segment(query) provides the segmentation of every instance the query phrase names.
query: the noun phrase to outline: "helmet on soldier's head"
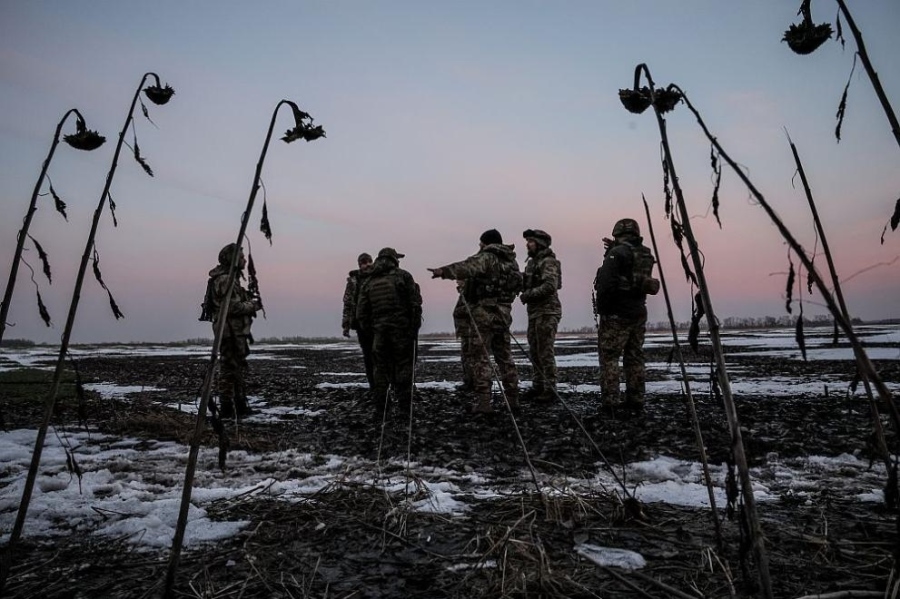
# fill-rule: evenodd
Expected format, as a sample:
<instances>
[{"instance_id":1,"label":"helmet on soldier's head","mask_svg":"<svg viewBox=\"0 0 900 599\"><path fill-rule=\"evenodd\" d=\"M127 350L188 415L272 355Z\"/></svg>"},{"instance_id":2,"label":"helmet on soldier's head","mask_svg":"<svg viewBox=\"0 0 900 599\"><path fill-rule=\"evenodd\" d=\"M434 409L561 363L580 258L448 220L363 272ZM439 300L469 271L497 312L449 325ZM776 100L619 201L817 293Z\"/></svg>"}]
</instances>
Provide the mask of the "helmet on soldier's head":
<instances>
[{"instance_id":1,"label":"helmet on soldier's head","mask_svg":"<svg viewBox=\"0 0 900 599\"><path fill-rule=\"evenodd\" d=\"M613 237L626 236L640 236L640 232L638 223L634 219L626 218L616 222L612 231Z\"/></svg>"},{"instance_id":2,"label":"helmet on soldier's head","mask_svg":"<svg viewBox=\"0 0 900 599\"><path fill-rule=\"evenodd\" d=\"M240 251L240 247L235 243L230 243L221 249L218 255L218 259L219 263L226 266L231 264L232 257L236 250Z\"/></svg>"},{"instance_id":3,"label":"helmet on soldier's head","mask_svg":"<svg viewBox=\"0 0 900 599\"><path fill-rule=\"evenodd\" d=\"M370 254L364 252L359 255L357 261L359 265L371 263L372 262L372 258Z\"/></svg>"},{"instance_id":4,"label":"helmet on soldier's head","mask_svg":"<svg viewBox=\"0 0 900 599\"><path fill-rule=\"evenodd\" d=\"M386 247L380 250L377 256L379 258L389 258L399 263L399 259L405 257L405 255L398 253L394 248Z\"/></svg>"},{"instance_id":5,"label":"helmet on soldier's head","mask_svg":"<svg viewBox=\"0 0 900 599\"><path fill-rule=\"evenodd\" d=\"M539 244L548 247L551 245L552 239L550 235L543 230L535 229L529 229L523 232L523 238L528 239L534 239Z\"/></svg>"}]
</instances>

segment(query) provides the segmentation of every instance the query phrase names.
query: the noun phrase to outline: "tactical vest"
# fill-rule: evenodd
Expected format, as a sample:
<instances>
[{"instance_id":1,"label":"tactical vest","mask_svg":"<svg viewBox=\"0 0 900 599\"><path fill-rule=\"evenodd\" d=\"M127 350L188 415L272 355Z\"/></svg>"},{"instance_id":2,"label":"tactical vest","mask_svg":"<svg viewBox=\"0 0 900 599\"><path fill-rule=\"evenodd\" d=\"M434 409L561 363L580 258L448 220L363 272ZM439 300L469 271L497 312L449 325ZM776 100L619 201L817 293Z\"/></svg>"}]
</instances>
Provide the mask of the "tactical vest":
<instances>
[{"instance_id":1,"label":"tactical vest","mask_svg":"<svg viewBox=\"0 0 900 599\"><path fill-rule=\"evenodd\" d=\"M542 269L540 268L541 262L547 258L547 256L543 256L530 259L526 267L523 280L523 290L529 290L540 286L543 282L543 278L541 274ZM562 289L562 269L560 268L558 273L557 290Z\"/></svg>"},{"instance_id":2,"label":"tactical vest","mask_svg":"<svg viewBox=\"0 0 900 599\"><path fill-rule=\"evenodd\" d=\"M395 268L385 274L377 273L362 281L362 285L366 286L371 306L372 324L393 324L399 326L405 326L410 325L417 330L421 324L421 306L416 304L413 300L416 285L411 276L404 271Z\"/></svg>"}]
</instances>

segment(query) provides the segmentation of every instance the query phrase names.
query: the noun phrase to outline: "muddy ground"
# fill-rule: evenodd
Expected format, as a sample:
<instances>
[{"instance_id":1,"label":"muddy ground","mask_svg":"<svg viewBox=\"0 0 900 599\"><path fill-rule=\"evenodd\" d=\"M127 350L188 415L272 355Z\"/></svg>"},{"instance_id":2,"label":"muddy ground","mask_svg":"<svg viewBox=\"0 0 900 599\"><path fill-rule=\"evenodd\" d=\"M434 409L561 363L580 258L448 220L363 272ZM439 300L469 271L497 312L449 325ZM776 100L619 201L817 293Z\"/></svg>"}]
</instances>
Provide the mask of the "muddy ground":
<instances>
[{"instance_id":1,"label":"muddy ground","mask_svg":"<svg viewBox=\"0 0 900 599\"><path fill-rule=\"evenodd\" d=\"M361 356L351 348L324 350L298 347L278 350L278 359L252 360L248 392L270 404L326 409L325 414L229 428L231 448L259 452L287 449L323 454L355 455L381 460L410 458L420 464L483 472L516 491L501 499L476 501L466 517L403 511L397 498L358 484L337 485L299 505L259 499L222 502L208 508L215 518L253 522L240 536L201 550L185 550L180 563L176 597L468 598L473 597L759 597L757 562L748 547L743 506L720 506L722 545L708 511L660 503L635 505L613 487L586 494L538 494L528 481L525 454L508 414L474 418L467 413L468 396L442 388L419 388L411 433L399 418L385 426L383 438L361 387L319 388L336 377L319 373L362 372ZM826 481L817 491L799 499L790 495L758 506L774 596L787 598L843 591L885 592L894 563L898 512L882 503L852 501L831 492ZM644 414L597 414L598 393L564 391L555 405L525 405L516 421L529 459L542 476L592 476L602 458L614 466L661 455L697 462L699 455L686 405L680 395L650 394ZM16 551L6 597L158 597L168 561L166 555L138 551L128 543L74 536L45 543L25 538ZM770 458L849 453L878 462L872 439L873 420L868 403L833 387L828 394L824 391L790 397L737 399L748 462L758 466ZM160 356L79 358L78 371L84 380L157 387L166 391L142 394L142 400L193 403L207 366L204 360ZM175 412L150 401L123 403L89 393L82 409L67 385L55 420L75 427L81 417L103 431L188 442L195 417ZM791 377L814 381L830 373L852 378L853 365L846 362L803 362L730 353L727 361L760 378ZM722 403L709 393L693 397L711 464L731 460L728 429ZM646 557L647 567L634 572L597 566L571 550L579 542L630 549ZM38 401L9 386L4 416L6 428L37 427L42 412ZM428 360L448 353L423 342L417 381L460 381L459 362ZM597 384L597 367L561 368L560 384ZM900 380L897 360L877 364L886 381ZM881 417L891 448L898 446L891 420ZM667 361L668 351L649 349L648 361ZM691 362L709 363L708 349L687 357ZM203 442L215 447L218 438L210 431ZM531 380L530 367L522 366L522 380ZM559 354L586 349L560 346Z\"/></svg>"}]
</instances>

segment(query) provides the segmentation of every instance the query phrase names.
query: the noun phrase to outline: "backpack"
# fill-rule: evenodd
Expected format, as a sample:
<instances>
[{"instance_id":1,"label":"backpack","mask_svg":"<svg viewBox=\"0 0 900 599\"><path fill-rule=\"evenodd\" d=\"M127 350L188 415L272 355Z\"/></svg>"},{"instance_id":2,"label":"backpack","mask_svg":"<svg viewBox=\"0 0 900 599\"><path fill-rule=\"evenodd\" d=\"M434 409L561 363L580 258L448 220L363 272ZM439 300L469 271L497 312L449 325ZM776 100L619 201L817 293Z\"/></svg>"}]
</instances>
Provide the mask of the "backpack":
<instances>
[{"instance_id":1,"label":"backpack","mask_svg":"<svg viewBox=\"0 0 900 599\"><path fill-rule=\"evenodd\" d=\"M620 283L622 291L633 291L644 294L655 295L659 292L661 282L652 276L652 271L656 261L650 249L641 244L634 245L630 244L625 244L631 249L632 261L631 275L629 279L622 278Z\"/></svg>"},{"instance_id":2,"label":"backpack","mask_svg":"<svg viewBox=\"0 0 900 599\"><path fill-rule=\"evenodd\" d=\"M499 270L494 276L491 282L495 295L500 302L507 303L511 303L523 289L524 278L516 261L506 259L498 255Z\"/></svg>"}]
</instances>

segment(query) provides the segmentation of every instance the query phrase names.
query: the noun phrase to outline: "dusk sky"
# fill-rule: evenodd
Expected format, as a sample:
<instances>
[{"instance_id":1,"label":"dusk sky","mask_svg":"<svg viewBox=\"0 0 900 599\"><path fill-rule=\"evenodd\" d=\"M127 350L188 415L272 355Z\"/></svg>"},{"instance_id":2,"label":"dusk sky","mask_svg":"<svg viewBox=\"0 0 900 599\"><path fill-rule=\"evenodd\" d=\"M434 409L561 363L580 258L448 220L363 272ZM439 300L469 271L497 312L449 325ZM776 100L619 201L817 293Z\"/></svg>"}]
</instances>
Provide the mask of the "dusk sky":
<instances>
[{"instance_id":1,"label":"dusk sky","mask_svg":"<svg viewBox=\"0 0 900 599\"><path fill-rule=\"evenodd\" d=\"M358 253L390 246L407 255L401 264L422 286L425 332L452 331L453 282L430 279L426 270L471 256L484 229L497 228L525 262L524 229L541 228L550 233L563 270L563 330L592 325L591 284L602 255L602 241L619 217L637 218L649 243L641 193L648 201L677 320L690 319L690 293L664 215L658 127L651 112L633 116L619 104L618 89L632 86L634 66L644 61L658 84L677 83L700 111L710 129L809 250L819 248L786 136L789 132L803 159L853 315L866 319L900 318L900 230L880 237L900 194L900 149L861 64L853 75L840 144L834 139L835 115L857 48L845 22L846 49L833 40L809 56L794 55L780 39L789 25L798 22L799 1L646 0L565 2L235 1L17 1L0 2L0 273L5 284L25 210L61 115L75 107L109 141L93 153L60 145L49 169L54 189L68 205L68 223L54 211L51 196L42 196L30 232L48 250L54 278L48 286L32 244L26 254L54 323L50 329L40 319L27 267L21 268L5 337L56 343L62 333L81 256L132 95L145 72L155 72L177 92L165 107L145 102L156 127L136 111L134 125L140 149L157 176L148 177L124 147L111 192L117 206L118 228L105 207L96 241L102 275L126 318L115 321L105 292L88 271L71 342L179 340L211 336L210 325L197 320L208 273L221 247L235 240L273 110L281 99L293 100L327 130L327 139L286 145L277 139L293 125L288 109L280 111L262 175L274 237L271 247L259 230L263 191L259 193L248 231L267 314L253 325L256 337L339 336L342 288ZM719 317L783 316L788 247L734 174L726 169L721 190L721 230L710 211L709 145L685 105L666 116L674 158L705 261L714 306ZM888 96L900 112L900 2L893 0L848 2ZM813 21L835 23L836 2L814 0ZM649 300L650 321L667 318L662 294ZM821 300L802 291L806 316L825 313ZM515 328L525 329L525 307L516 302Z\"/></svg>"}]
</instances>

